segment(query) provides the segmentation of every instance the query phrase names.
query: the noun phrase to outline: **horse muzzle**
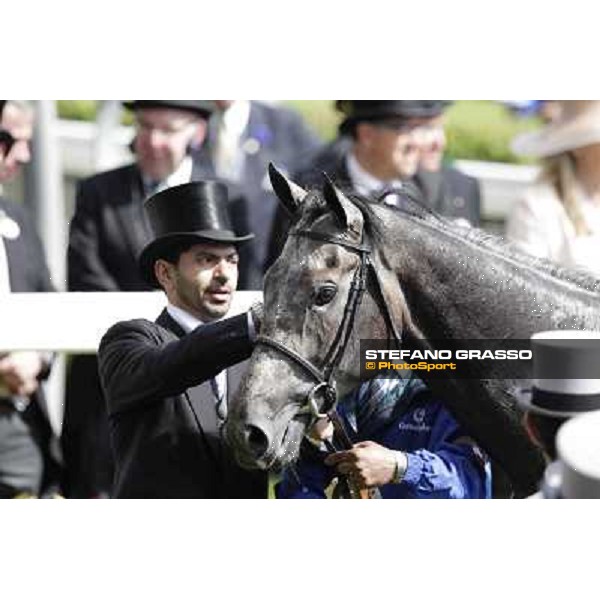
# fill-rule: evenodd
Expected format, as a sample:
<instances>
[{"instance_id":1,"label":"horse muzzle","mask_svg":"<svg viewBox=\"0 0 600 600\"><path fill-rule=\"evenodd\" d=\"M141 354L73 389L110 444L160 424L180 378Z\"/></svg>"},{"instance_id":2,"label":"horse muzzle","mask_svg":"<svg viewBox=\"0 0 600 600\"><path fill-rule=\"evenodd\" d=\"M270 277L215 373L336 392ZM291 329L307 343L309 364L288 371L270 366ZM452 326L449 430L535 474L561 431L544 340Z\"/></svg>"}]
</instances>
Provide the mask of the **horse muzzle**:
<instances>
[{"instance_id":1,"label":"horse muzzle","mask_svg":"<svg viewBox=\"0 0 600 600\"><path fill-rule=\"evenodd\" d=\"M298 411L298 406L293 406L271 419L248 419L228 425L225 430L227 441L234 451L237 461L243 468L254 469L276 469L284 467L297 459L307 423L305 417L295 418Z\"/></svg>"}]
</instances>

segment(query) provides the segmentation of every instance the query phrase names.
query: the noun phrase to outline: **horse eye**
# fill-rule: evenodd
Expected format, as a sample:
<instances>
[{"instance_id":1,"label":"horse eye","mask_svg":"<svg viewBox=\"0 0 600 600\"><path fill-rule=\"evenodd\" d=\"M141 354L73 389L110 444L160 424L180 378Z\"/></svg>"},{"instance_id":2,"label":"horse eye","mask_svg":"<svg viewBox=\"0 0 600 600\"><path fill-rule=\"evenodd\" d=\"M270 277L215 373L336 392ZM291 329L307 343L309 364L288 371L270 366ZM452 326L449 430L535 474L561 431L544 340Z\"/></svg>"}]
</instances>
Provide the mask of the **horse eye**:
<instances>
[{"instance_id":1,"label":"horse eye","mask_svg":"<svg viewBox=\"0 0 600 600\"><path fill-rule=\"evenodd\" d=\"M316 291L314 299L314 304L318 306L322 306L327 304L332 301L335 296L337 292L336 286L331 284L322 287Z\"/></svg>"}]
</instances>

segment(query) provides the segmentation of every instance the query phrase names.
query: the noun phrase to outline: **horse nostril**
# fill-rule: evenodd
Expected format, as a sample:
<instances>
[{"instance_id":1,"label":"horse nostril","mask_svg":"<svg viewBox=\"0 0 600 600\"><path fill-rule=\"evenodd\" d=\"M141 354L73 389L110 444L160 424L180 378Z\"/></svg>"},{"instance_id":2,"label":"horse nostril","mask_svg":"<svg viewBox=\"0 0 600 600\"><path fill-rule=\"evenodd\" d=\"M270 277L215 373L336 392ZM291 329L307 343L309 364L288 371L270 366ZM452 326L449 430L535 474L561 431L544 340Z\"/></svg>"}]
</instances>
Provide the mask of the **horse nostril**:
<instances>
[{"instance_id":1,"label":"horse nostril","mask_svg":"<svg viewBox=\"0 0 600 600\"><path fill-rule=\"evenodd\" d=\"M247 425L245 428L245 435L247 444L254 457L258 459L265 455L269 447L269 441L267 436L263 430L253 425Z\"/></svg>"}]
</instances>

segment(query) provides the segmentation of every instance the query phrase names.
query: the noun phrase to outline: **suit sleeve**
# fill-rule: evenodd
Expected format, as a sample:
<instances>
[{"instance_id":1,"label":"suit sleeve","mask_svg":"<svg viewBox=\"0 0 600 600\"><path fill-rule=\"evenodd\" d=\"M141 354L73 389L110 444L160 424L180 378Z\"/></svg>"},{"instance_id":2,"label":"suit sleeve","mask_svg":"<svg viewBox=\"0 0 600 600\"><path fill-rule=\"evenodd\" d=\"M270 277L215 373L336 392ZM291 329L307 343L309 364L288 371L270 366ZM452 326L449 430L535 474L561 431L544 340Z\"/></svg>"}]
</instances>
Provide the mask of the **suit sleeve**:
<instances>
[{"instance_id":1,"label":"suit sleeve","mask_svg":"<svg viewBox=\"0 0 600 600\"><path fill-rule=\"evenodd\" d=\"M75 212L70 226L68 252L68 287L70 291L119 291L119 286L105 265L101 257L99 228L101 199L91 181L84 181L79 186L77 191Z\"/></svg>"},{"instance_id":2,"label":"suit sleeve","mask_svg":"<svg viewBox=\"0 0 600 600\"><path fill-rule=\"evenodd\" d=\"M165 330L150 322L141 320L118 323L109 330L102 339L98 353L100 378L107 399L109 415L137 408L146 403L159 401L163 398L180 394L189 388L200 384L229 366L247 359L253 350L249 335L247 314L243 314L214 323L202 325L183 338L170 341L165 340Z\"/></svg>"}]
</instances>

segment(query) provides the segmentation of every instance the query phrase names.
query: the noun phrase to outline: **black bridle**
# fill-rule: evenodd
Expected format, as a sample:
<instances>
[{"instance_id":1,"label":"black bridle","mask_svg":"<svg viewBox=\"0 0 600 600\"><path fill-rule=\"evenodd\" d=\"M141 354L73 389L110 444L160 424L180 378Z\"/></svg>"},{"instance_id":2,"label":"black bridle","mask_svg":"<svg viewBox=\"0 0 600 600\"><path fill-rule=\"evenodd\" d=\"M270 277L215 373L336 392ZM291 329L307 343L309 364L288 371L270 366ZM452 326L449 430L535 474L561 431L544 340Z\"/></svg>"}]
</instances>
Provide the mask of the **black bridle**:
<instances>
[{"instance_id":1,"label":"black bridle","mask_svg":"<svg viewBox=\"0 0 600 600\"><path fill-rule=\"evenodd\" d=\"M371 248L366 243L357 244L327 234L305 230L300 230L289 234L341 246L359 255L361 261L354 273L345 307L343 316L331 346L325 356L323 369L319 368L296 352L285 345L265 335L258 336L256 343L272 348L289 358L295 364L299 366L317 382L307 395L306 403L297 414L309 414L313 423L318 419L327 417L335 409L337 402L337 392L334 380L334 373L342 358L349 340L367 283L368 271L372 272L379 289L382 302L382 312L399 348L400 338L387 305L381 292L381 282L370 258ZM322 398L320 404L318 399L319 395Z\"/></svg>"}]
</instances>

